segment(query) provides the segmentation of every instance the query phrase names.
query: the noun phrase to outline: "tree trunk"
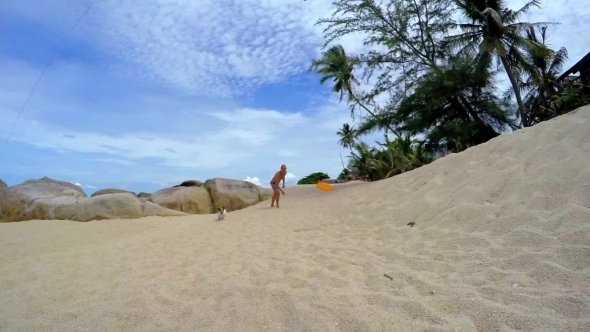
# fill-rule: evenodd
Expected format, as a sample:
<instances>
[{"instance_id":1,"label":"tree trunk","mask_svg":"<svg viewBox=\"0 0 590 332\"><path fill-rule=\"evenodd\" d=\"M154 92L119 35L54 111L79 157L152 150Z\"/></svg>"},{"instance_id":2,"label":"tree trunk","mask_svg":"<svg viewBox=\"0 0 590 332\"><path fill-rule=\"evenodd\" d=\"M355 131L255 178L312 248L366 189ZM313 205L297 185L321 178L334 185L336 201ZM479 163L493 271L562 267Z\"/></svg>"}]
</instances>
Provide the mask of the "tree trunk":
<instances>
[{"instance_id":1,"label":"tree trunk","mask_svg":"<svg viewBox=\"0 0 590 332\"><path fill-rule=\"evenodd\" d=\"M371 111L359 101L357 97L352 93L350 95L356 103L360 106L366 111L373 117L377 119L379 117ZM397 137L401 139L401 137L389 124L385 124L386 127Z\"/></svg>"},{"instance_id":2,"label":"tree trunk","mask_svg":"<svg viewBox=\"0 0 590 332\"><path fill-rule=\"evenodd\" d=\"M475 121L480 121L481 123L481 120L479 116L476 111L472 108L468 101L462 96L460 96L459 99L465 106L465 107L470 115L472 116Z\"/></svg>"},{"instance_id":3,"label":"tree trunk","mask_svg":"<svg viewBox=\"0 0 590 332\"><path fill-rule=\"evenodd\" d=\"M521 127L527 127L526 119L526 115L518 84L510 66L507 60L504 56L499 56L505 69L507 74L515 93L516 98L521 119Z\"/></svg>"}]
</instances>

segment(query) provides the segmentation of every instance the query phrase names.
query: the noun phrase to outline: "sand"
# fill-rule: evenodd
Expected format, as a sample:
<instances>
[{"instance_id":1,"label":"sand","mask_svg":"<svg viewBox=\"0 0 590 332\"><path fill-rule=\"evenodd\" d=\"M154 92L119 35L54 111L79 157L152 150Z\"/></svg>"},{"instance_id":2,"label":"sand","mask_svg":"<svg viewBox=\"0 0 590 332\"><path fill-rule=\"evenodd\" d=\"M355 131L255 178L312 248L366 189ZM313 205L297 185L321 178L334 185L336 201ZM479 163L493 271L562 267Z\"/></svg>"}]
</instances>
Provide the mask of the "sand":
<instances>
[{"instance_id":1,"label":"sand","mask_svg":"<svg viewBox=\"0 0 590 332\"><path fill-rule=\"evenodd\" d=\"M590 331L590 107L528 129L504 136L459 154L450 155L414 171L379 182L338 185L330 194L308 186L287 188L279 209L269 209L269 202L231 213L226 220L217 223L215 215L85 222L33 221L0 225L0 331L370 331Z\"/></svg>"}]
</instances>

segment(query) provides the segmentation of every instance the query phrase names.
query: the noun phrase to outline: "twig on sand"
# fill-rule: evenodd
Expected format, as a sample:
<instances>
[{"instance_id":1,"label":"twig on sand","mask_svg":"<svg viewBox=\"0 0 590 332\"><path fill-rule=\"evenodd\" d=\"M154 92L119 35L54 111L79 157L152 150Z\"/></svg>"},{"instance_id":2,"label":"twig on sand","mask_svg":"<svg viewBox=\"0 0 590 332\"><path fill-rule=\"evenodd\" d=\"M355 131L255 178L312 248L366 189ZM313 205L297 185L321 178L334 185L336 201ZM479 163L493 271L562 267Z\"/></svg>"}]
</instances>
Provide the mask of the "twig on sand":
<instances>
[{"instance_id":1,"label":"twig on sand","mask_svg":"<svg viewBox=\"0 0 590 332\"><path fill-rule=\"evenodd\" d=\"M383 276L391 280L392 282L393 280L393 278L387 274L383 274Z\"/></svg>"}]
</instances>

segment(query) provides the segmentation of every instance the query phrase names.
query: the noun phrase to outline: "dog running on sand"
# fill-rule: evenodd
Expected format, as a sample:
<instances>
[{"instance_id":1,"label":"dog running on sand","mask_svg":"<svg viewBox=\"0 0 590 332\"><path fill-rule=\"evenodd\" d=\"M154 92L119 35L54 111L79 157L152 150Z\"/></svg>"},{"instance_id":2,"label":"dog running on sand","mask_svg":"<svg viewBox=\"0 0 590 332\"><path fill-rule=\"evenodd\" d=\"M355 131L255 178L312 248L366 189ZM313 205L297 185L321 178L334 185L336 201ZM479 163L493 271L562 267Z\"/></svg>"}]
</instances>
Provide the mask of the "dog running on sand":
<instances>
[{"instance_id":1,"label":"dog running on sand","mask_svg":"<svg viewBox=\"0 0 590 332\"><path fill-rule=\"evenodd\" d=\"M227 214L227 212L225 208L223 207L218 209L218 220L221 220L226 218Z\"/></svg>"}]
</instances>

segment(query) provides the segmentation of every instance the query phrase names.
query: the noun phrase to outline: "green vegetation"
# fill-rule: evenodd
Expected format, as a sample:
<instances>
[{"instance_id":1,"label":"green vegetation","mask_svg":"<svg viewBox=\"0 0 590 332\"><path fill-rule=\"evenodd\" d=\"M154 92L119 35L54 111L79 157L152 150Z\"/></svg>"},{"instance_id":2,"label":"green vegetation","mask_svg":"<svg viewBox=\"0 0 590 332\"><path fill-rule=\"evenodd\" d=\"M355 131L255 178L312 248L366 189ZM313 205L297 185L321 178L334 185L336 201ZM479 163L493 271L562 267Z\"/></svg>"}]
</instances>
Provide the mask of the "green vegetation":
<instances>
[{"instance_id":1,"label":"green vegetation","mask_svg":"<svg viewBox=\"0 0 590 332\"><path fill-rule=\"evenodd\" d=\"M376 180L394 176L431 162L440 147L455 152L483 143L507 131L530 126L568 112L590 101L582 92L582 85L571 79L558 80L568 53L564 47L556 51L547 46L547 28L555 23L522 22L520 17L541 4L535 0L516 10L510 9L504 0L391 0L379 3L373 0L336 0L334 14L317 22L323 28L326 41L323 57L312 62L311 69L320 75L320 84L331 83L333 91L348 103L353 120L358 119L357 125L344 124L338 132L340 144L351 151L348 165L337 178L364 177ZM339 38L359 33L365 36L366 53L348 54L342 46L335 43ZM373 146L361 141L362 137L379 130L385 131L384 140ZM499 79L510 81L508 91L500 91ZM361 77L368 88L360 89Z\"/></svg>"},{"instance_id":2,"label":"green vegetation","mask_svg":"<svg viewBox=\"0 0 590 332\"><path fill-rule=\"evenodd\" d=\"M319 181L324 179L328 179L330 178L328 174L321 172L317 172L309 175L301 179L297 182L297 185L311 184L315 184Z\"/></svg>"}]
</instances>

